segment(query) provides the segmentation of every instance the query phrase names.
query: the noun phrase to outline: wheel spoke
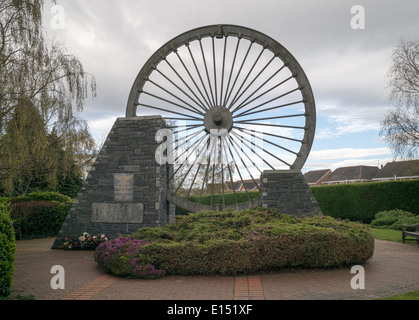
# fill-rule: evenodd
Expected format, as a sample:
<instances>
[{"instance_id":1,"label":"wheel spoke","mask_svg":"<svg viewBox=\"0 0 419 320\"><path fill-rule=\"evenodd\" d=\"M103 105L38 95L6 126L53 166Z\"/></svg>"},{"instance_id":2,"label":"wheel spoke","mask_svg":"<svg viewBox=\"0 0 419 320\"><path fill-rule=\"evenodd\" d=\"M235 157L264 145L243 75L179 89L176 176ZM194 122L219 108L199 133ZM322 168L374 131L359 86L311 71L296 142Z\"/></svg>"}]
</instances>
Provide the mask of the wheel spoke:
<instances>
[{"instance_id":1,"label":"wheel spoke","mask_svg":"<svg viewBox=\"0 0 419 320\"><path fill-rule=\"evenodd\" d=\"M200 157L196 157L193 163L189 168L185 174L183 174L183 177L176 190L175 193L177 193L177 192L182 185L186 178L189 174L190 170L192 169L196 162L199 158ZM205 145L200 149L201 153L202 151L205 147ZM199 145L198 143L197 148Z\"/></svg>"},{"instance_id":2,"label":"wheel spoke","mask_svg":"<svg viewBox=\"0 0 419 320\"><path fill-rule=\"evenodd\" d=\"M255 180L252 174L248 168L242 157L240 155L240 159L242 163L245 167L248 173L255 184L260 191L260 188L258 184ZM234 142L231 140L232 143L231 144L238 155L239 154L240 154L235 147ZM245 154L242 149L241 150L243 154ZM253 161L252 163L254 164Z\"/></svg>"},{"instance_id":3,"label":"wheel spoke","mask_svg":"<svg viewBox=\"0 0 419 320\"><path fill-rule=\"evenodd\" d=\"M200 112L197 112L190 109L184 106L167 99L161 97L154 94L150 93L146 91L142 92L146 95L148 95L160 100L168 103L174 106L176 106L180 108L188 111L194 114L198 113L200 115L204 115ZM186 115L189 117L198 119L195 117ZM173 112L174 111L168 110L165 111Z\"/></svg>"},{"instance_id":4,"label":"wheel spoke","mask_svg":"<svg viewBox=\"0 0 419 320\"><path fill-rule=\"evenodd\" d=\"M297 156L298 156L298 153L289 149L279 145L275 143L260 137L256 135L252 135L248 133L245 133L260 140L264 142L266 142L283 150L293 154Z\"/></svg>"},{"instance_id":5,"label":"wheel spoke","mask_svg":"<svg viewBox=\"0 0 419 320\"><path fill-rule=\"evenodd\" d=\"M240 74L247 59L249 53L252 47L254 42L251 42L246 53L241 65L234 81L231 89L228 95L227 100L227 101L229 100L235 86Z\"/></svg>"},{"instance_id":6,"label":"wheel spoke","mask_svg":"<svg viewBox=\"0 0 419 320\"><path fill-rule=\"evenodd\" d=\"M193 117L186 114L170 110L169 110L162 108L146 104L140 103L136 103L136 106L140 106L149 108L172 113L187 117L188 117L192 120L193 119L200 120L202 120L196 117Z\"/></svg>"},{"instance_id":7,"label":"wheel spoke","mask_svg":"<svg viewBox=\"0 0 419 320\"><path fill-rule=\"evenodd\" d=\"M228 146L228 149L231 155L233 160L238 173L241 181L245 189L246 193L248 197L248 200L251 201L251 199L246 187L238 166L234 156L231 150L230 146ZM232 145L231 143L230 145Z\"/></svg>"},{"instance_id":8,"label":"wheel spoke","mask_svg":"<svg viewBox=\"0 0 419 320\"><path fill-rule=\"evenodd\" d=\"M246 138L242 136L241 137L241 138L247 141L253 145L257 147L263 151L264 152L270 155L276 159L290 167L291 167L291 165L285 161L281 159L275 155L263 148L254 143ZM237 136L234 132L232 133Z\"/></svg>"},{"instance_id":9,"label":"wheel spoke","mask_svg":"<svg viewBox=\"0 0 419 320\"><path fill-rule=\"evenodd\" d=\"M228 155L226 151L227 147L225 146L224 139L221 139L221 144L227 159L227 165L230 177L230 180L232 188L234 195L235 200L237 208L238 208L238 200L237 196L233 179L233 177L229 161L228 160Z\"/></svg>"},{"instance_id":10,"label":"wheel spoke","mask_svg":"<svg viewBox=\"0 0 419 320\"><path fill-rule=\"evenodd\" d=\"M195 69L197 73L204 90L206 95L209 107L211 107L211 100L208 94L207 89L205 85L201 75L194 57L189 45L188 43L187 48L189 53L195 67Z\"/></svg>"},{"instance_id":11,"label":"wheel spoke","mask_svg":"<svg viewBox=\"0 0 419 320\"><path fill-rule=\"evenodd\" d=\"M201 39L198 39L201 51L203 61L206 73L208 83L213 105L216 105L216 103L214 99L214 96L212 87L211 83L208 69L206 61L205 55L202 44Z\"/></svg>"},{"instance_id":12,"label":"wheel spoke","mask_svg":"<svg viewBox=\"0 0 419 320\"><path fill-rule=\"evenodd\" d=\"M262 169L261 171L260 169L255 162L251 159L247 153L247 152L244 151L242 147L238 145L238 144L230 134L230 138L229 136L230 140L231 138L232 144L236 144L238 148L239 147L240 147L241 152L245 155L255 168L261 173L262 173ZM252 150L251 150L252 152L254 151Z\"/></svg>"},{"instance_id":13,"label":"wheel spoke","mask_svg":"<svg viewBox=\"0 0 419 320\"><path fill-rule=\"evenodd\" d=\"M275 85L269 89L259 95L241 106L242 107L248 105L254 101L259 99L263 96L280 86L287 82L293 78L293 76L291 76L286 79ZM266 102L261 105L263 105L269 102Z\"/></svg>"},{"instance_id":14,"label":"wheel spoke","mask_svg":"<svg viewBox=\"0 0 419 320\"><path fill-rule=\"evenodd\" d=\"M217 82L216 64L215 46L215 41L213 36L212 38L212 45L213 61L214 79L214 85L215 91L214 89L215 95L215 100L214 105L218 105Z\"/></svg>"},{"instance_id":15,"label":"wheel spoke","mask_svg":"<svg viewBox=\"0 0 419 320\"><path fill-rule=\"evenodd\" d=\"M206 99L201 90L197 84L195 80L187 67L177 51L174 52L183 66L185 70L189 76L191 80L194 84L196 88L205 102L206 105L208 110L211 106L211 104ZM190 51L189 45L187 46L190 53L192 56L192 54ZM200 78L199 70L198 73L198 74ZM196 63L195 66L196 68ZM194 59L193 60L194 62Z\"/></svg>"},{"instance_id":16,"label":"wheel spoke","mask_svg":"<svg viewBox=\"0 0 419 320\"><path fill-rule=\"evenodd\" d=\"M192 151L187 155L187 157L188 159L191 155L196 149L199 145L199 143L207 136L205 135L198 140L197 140L190 146L185 150L185 153L189 151L189 149L195 145L196 143L196 145ZM186 162L182 162L178 167L174 173L169 177L168 181L172 180L173 178L176 174L183 166L185 163ZM178 160L181 155L180 155L175 158L174 163Z\"/></svg>"},{"instance_id":17,"label":"wheel spoke","mask_svg":"<svg viewBox=\"0 0 419 320\"><path fill-rule=\"evenodd\" d=\"M175 141L183 140L185 140L181 142L183 143L178 143L174 149L172 150L175 151L180 147L189 142L189 140L193 139L194 138L201 133L205 131L203 130L201 130L191 135L190 137L178 139ZM187 139L188 138L190 139Z\"/></svg>"},{"instance_id":18,"label":"wheel spoke","mask_svg":"<svg viewBox=\"0 0 419 320\"><path fill-rule=\"evenodd\" d=\"M168 81L174 86L191 100L197 105L205 112L206 110L201 101L200 102L198 98L199 103L194 99L181 88L163 73L158 69L156 67L156 71L160 74ZM184 80L183 79L177 72L174 68L173 70L178 76L181 80L188 88L190 90L191 90ZM196 110L195 108L188 103L182 100L182 99L178 99L183 102L192 108ZM202 114L202 112L197 110L198 113ZM166 61L169 65L169 66L173 67L169 64L170 63ZM170 91L169 94L172 94Z\"/></svg>"},{"instance_id":19,"label":"wheel spoke","mask_svg":"<svg viewBox=\"0 0 419 320\"><path fill-rule=\"evenodd\" d=\"M200 169L202 165L203 164L199 164L198 169L197 169L192 182L189 189L187 194L185 198L188 198L193 187L195 183L195 181L198 175Z\"/></svg>"},{"instance_id":20,"label":"wheel spoke","mask_svg":"<svg viewBox=\"0 0 419 320\"><path fill-rule=\"evenodd\" d=\"M250 70L247 74L245 78L237 91L228 108L229 109L233 106L246 90L247 88L239 95L240 92L242 88L246 82L248 78L252 72L254 68L258 62L265 49L263 46L258 56L252 66Z\"/></svg>"},{"instance_id":21,"label":"wheel spoke","mask_svg":"<svg viewBox=\"0 0 419 320\"><path fill-rule=\"evenodd\" d=\"M242 141L242 144L246 146L250 151L252 153L253 153L273 170L275 170L275 168L262 157L257 153L254 153L254 152L251 147L244 142ZM237 136L233 131L232 134L236 136L239 140L244 140L239 137L241 136ZM233 139L235 138L231 137L233 141L235 140Z\"/></svg>"},{"instance_id":22,"label":"wheel spoke","mask_svg":"<svg viewBox=\"0 0 419 320\"><path fill-rule=\"evenodd\" d=\"M300 129L305 130L305 127L295 126L282 125L266 123L256 123L245 121L239 121L241 122L236 122L238 123L254 125L263 126L270 126L284 128Z\"/></svg>"},{"instance_id":23,"label":"wheel spoke","mask_svg":"<svg viewBox=\"0 0 419 320\"><path fill-rule=\"evenodd\" d=\"M272 62L276 57L274 55L264 67L253 79L247 86L240 95L233 103L233 104L239 100L243 95L253 84L260 76L265 70ZM242 104L243 104L249 99L258 91L278 73L282 70L283 67L280 69L269 78L261 85L251 94L238 106L233 110L232 111L233 113L239 109L240 109Z\"/></svg>"},{"instance_id":24,"label":"wheel spoke","mask_svg":"<svg viewBox=\"0 0 419 320\"><path fill-rule=\"evenodd\" d=\"M275 137L292 141L303 143L303 140L300 140L288 137L278 135L266 132L259 131L255 130L251 130L246 128L236 126L235 129L237 129L244 132L246 131L249 132L261 133L259 134L267 135Z\"/></svg>"},{"instance_id":25,"label":"wheel spoke","mask_svg":"<svg viewBox=\"0 0 419 320\"><path fill-rule=\"evenodd\" d=\"M247 122L252 121L261 121L265 120L280 119L286 118L299 117L303 117L307 115L305 114L295 114L291 115L287 115L281 116L270 117L260 118L252 119L242 120ZM236 123L242 123L242 121L236 121Z\"/></svg>"},{"instance_id":26,"label":"wheel spoke","mask_svg":"<svg viewBox=\"0 0 419 320\"><path fill-rule=\"evenodd\" d=\"M225 37L224 45L223 56L222 72L221 81L220 98L220 105L222 104L223 98L223 92L224 82L225 64L226 55L227 41L228 37Z\"/></svg>"},{"instance_id":27,"label":"wheel spoke","mask_svg":"<svg viewBox=\"0 0 419 320\"><path fill-rule=\"evenodd\" d=\"M197 95L190 87L177 71L170 63L166 58L165 61L173 71L178 77L185 85L194 96L199 102L198 104L195 100L194 101L191 97L190 99L196 103L198 105L205 111L208 110L209 105L207 108L205 105L200 99ZM189 71L178 54L177 53L178 58L191 79L195 85L196 87L196 84ZM190 96L185 93L185 95Z\"/></svg>"},{"instance_id":28,"label":"wheel spoke","mask_svg":"<svg viewBox=\"0 0 419 320\"><path fill-rule=\"evenodd\" d=\"M169 117L164 117L164 119L174 120L178 120L183 121L181 120L188 121L201 121L202 123L203 119L197 119L199 118L195 119L185 118Z\"/></svg>"},{"instance_id":29,"label":"wheel spoke","mask_svg":"<svg viewBox=\"0 0 419 320\"><path fill-rule=\"evenodd\" d=\"M204 177L202 181L201 189L198 203L201 204L201 200L203 192L204 185L206 180L207 180L208 172L210 165L211 158L212 152L212 150L214 147L214 145L211 146L211 145L207 139L208 143L207 143L208 145L207 150L208 150L210 146L212 148L208 153L207 158L207 164ZM205 186L208 187L208 184Z\"/></svg>"},{"instance_id":30,"label":"wheel spoke","mask_svg":"<svg viewBox=\"0 0 419 320\"><path fill-rule=\"evenodd\" d=\"M241 37L239 37L237 42L234 55L229 77L228 82L226 89L223 105L225 107L227 103L228 94L230 85L230 83L235 65L236 60L238 51L240 45L241 39Z\"/></svg>"},{"instance_id":31,"label":"wheel spoke","mask_svg":"<svg viewBox=\"0 0 419 320\"><path fill-rule=\"evenodd\" d=\"M239 115L235 116L235 118L243 116L247 116L247 115L259 113L268 111L281 108L286 107L293 105L294 105L305 102L302 100L298 100L300 101L295 101L293 102L280 105L264 109L251 112L246 112L242 113Z\"/></svg>"},{"instance_id":32,"label":"wheel spoke","mask_svg":"<svg viewBox=\"0 0 419 320\"><path fill-rule=\"evenodd\" d=\"M197 113L203 116L204 114L199 110L194 107L187 102L177 96L168 90L164 88L158 84L151 80L148 81L175 98L180 101L187 105L194 110L195 110L195 113ZM192 110L188 109L187 108L175 103L171 102L170 103L183 108L189 111L193 112ZM153 95L154 97L168 102L169 100L164 99L157 96ZM149 93L144 91L145 94L152 95Z\"/></svg>"},{"instance_id":33,"label":"wheel spoke","mask_svg":"<svg viewBox=\"0 0 419 320\"><path fill-rule=\"evenodd\" d=\"M178 130L173 131L173 134L180 133L178 132L184 131L186 132L187 131L198 128L198 127L202 127L202 124L199 124L195 125L186 125L181 127L183 128L181 129L179 129L179 126L169 126L166 128L178 128ZM184 128L186 128L187 129L182 129Z\"/></svg>"},{"instance_id":34,"label":"wheel spoke","mask_svg":"<svg viewBox=\"0 0 419 320\"><path fill-rule=\"evenodd\" d=\"M239 105L231 112L234 113L252 102L253 100L246 103L251 97L255 94L279 73L284 69L285 65L284 65L280 68L274 73L266 80L255 90ZM273 59L268 63L268 64L266 67L270 64ZM256 80L256 79L257 78L253 79ZM250 86L252 84L251 82ZM247 87L246 90L248 89Z\"/></svg>"}]
</instances>

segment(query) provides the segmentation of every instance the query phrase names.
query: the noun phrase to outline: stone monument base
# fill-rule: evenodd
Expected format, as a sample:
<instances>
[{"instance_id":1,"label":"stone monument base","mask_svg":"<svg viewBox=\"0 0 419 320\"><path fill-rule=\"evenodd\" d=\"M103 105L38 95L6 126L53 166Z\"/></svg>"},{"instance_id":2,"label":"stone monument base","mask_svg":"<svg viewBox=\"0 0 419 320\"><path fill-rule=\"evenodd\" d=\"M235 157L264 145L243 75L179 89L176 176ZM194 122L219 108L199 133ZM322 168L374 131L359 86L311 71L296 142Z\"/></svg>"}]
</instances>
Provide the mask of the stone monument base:
<instances>
[{"instance_id":1,"label":"stone monument base","mask_svg":"<svg viewBox=\"0 0 419 320\"><path fill-rule=\"evenodd\" d=\"M83 232L87 232L93 235L104 233L109 238L114 238L122 234L130 234L143 227L160 227L175 221L175 206L167 201L166 192L172 188L168 183L168 179L173 171L173 166L168 164L160 165L155 159L156 150L161 143L156 141L157 130L166 128L166 124L163 118L159 116L147 116L145 117L117 118L104 144L58 234L52 248L56 249L61 248L66 237L76 241Z\"/></svg>"},{"instance_id":2,"label":"stone monument base","mask_svg":"<svg viewBox=\"0 0 419 320\"><path fill-rule=\"evenodd\" d=\"M279 214L287 214L296 216L317 215L322 215L321 209L318 205L316 200L304 178L303 174L299 171L285 170L265 170L261 175L262 186L261 201L263 207L277 209Z\"/></svg>"}]
</instances>

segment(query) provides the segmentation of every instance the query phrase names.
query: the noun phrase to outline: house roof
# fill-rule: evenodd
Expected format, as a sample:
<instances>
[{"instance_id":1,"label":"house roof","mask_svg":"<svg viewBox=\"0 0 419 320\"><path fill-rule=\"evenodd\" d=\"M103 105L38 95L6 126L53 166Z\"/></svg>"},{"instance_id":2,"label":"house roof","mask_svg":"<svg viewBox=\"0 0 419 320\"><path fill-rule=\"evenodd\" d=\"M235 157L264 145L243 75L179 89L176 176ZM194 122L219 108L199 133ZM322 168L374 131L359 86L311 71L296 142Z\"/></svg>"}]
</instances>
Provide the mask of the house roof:
<instances>
[{"instance_id":1,"label":"house roof","mask_svg":"<svg viewBox=\"0 0 419 320\"><path fill-rule=\"evenodd\" d=\"M324 181L325 183L328 182L340 181L353 180L357 181L364 180L371 180L376 175L378 171L378 167L367 166L359 165L361 166L343 167L338 168L329 175Z\"/></svg>"},{"instance_id":2,"label":"house roof","mask_svg":"<svg viewBox=\"0 0 419 320\"><path fill-rule=\"evenodd\" d=\"M321 179L328 173L332 171L329 169L324 169L322 170L317 170L306 172L304 175L306 182L310 184L311 183L315 184L316 183Z\"/></svg>"},{"instance_id":3,"label":"house roof","mask_svg":"<svg viewBox=\"0 0 419 320\"><path fill-rule=\"evenodd\" d=\"M247 190L252 190L258 187L255 184L255 183L256 182L259 186L260 182L259 179L255 179L255 182L253 180L251 179L249 180L243 180L243 183L240 179L240 181L234 181L234 190L239 191L243 185ZM231 182L226 182L226 183L228 190L232 190L231 187Z\"/></svg>"},{"instance_id":4,"label":"house roof","mask_svg":"<svg viewBox=\"0 0 419 320\"><path fill-rule=\"evenodd\" d=\"M397 177L408 177L419 176L419 160L409 160L407 161L389 162L375 175L374 179L392 178Z\"/></svg>"}]
</instances>

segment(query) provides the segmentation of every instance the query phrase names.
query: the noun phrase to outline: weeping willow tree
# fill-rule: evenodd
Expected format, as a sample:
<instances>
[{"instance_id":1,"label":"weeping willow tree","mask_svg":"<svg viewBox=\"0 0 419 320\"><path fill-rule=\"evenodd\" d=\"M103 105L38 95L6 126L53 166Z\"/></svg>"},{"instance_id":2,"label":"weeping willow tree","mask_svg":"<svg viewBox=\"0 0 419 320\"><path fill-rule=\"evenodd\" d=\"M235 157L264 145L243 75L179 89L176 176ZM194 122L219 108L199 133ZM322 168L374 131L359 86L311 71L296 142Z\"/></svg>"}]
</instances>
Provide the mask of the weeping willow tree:
<instances>
[{"instance_id":1,"label":"weeping willow tree","mask_svg":"<svg viewBox=\"0 0 419 320\"><path fill-rule=\"evenodd\" d=\"M393 52L391 66L388 73L388 79L390 91L390 97L393 107L382 122L382 126L380 134L392 150L395 157L407 158L413 159L419 157L419 39L413 40L407 40L401 39Z\"/></svg>"},{"instance_id":2,"label":"weeping willow tree","mask_svg":"<svg viewBox=\"0 0 419 320\"><path fill-rule=\"evenodd\" d=\"M82 63L73 55L69 54L61 43L49 41L45 36L42 24L43 0L0 0L0 169L0 179L5 183L3 187L10 191L12 185L28 185L19 192L30 189L31 181L40 180L32 178L36 175L45 181L45 189L56 185L56 177L71 167L78 172L83 172L84 168L90 164L96 153L95 143L89 131L87 123L79 116L89 95L95 98L96 88L94 76L84 71Z\"/></svg>"}]
</instances>

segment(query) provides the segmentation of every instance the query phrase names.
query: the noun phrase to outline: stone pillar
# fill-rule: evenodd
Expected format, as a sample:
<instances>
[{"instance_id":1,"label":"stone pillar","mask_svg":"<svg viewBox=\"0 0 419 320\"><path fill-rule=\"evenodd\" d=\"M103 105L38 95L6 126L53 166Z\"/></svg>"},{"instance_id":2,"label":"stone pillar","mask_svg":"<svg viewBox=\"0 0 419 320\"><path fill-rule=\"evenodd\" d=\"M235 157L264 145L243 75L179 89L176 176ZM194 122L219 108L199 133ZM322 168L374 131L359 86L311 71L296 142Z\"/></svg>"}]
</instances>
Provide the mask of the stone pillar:
<instances>
[{"instance_id":1,"label":"stone pillar","mask_svg":"<svg viewBox=\"0 0 419 320\"><path fill-rule=\"evenodd\" d=\"M287 214L296 216L315 215L322 215L320 208L317 203L317 202L304 178L303 174L299 171L287 170L268 170L261 173L262 190L261 197L262 207L277 209L279 214Z\"/></svg>"},{"instance_id":2,"label":"stone pillar","mask_svg":"<svg viewBox=\"0 0 419 320\"><path fill-rule=\"evenodd\" d=\"M52 248L60 248L66 237L76 240L84 231L92 234L104 233L110 238L114 238L121 234L128 234L136 231L142 227L160 227L175 221L175 206L167 201L166 196L167 190L174 187L167 183L174 166L167 164L160 165L155 158L156 149L162 143L156 141L156 134L158 130L166 128L165 122L161 116L148 116L144 117L117 118L103 146L57 236Z\"/></svg>"}]
</instances>

